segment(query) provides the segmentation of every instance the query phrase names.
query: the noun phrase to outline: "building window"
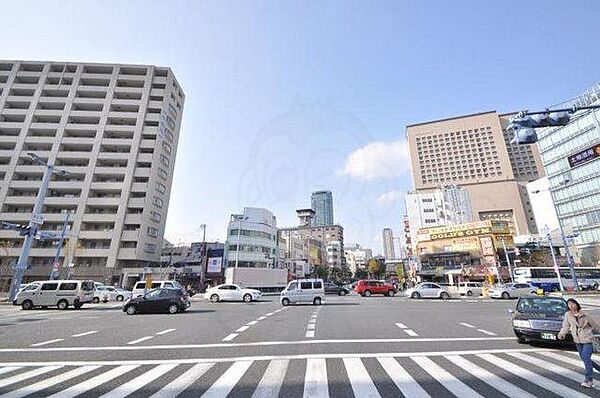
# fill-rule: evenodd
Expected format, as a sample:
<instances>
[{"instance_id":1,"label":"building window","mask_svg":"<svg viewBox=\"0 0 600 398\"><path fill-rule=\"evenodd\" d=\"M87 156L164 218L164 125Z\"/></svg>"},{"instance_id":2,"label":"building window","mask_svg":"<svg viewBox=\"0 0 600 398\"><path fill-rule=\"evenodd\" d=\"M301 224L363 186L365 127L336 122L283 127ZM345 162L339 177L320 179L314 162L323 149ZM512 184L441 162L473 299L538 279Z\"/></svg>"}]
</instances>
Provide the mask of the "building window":
<instances>
[{"instance_id":1,"label":"building window","mask_svg":"<svg viewBox=\"0 0 600 398\"><path fill-rule=\"evenodd\" d=\"M169 158L164 155L163 156L161 153L160 158L161 163L167 167L171 166L170 165L170 163Z\"/></svg>"},{"instance_id":2,"label":"building window","mask_svg":"<svg viewBox=\"0 0 600 398\"><path fill-rule=\"evenodd\" d=\"M164 201L160 198L156 196L154 196L153 201L154 206L159 207L157 208L162 208L164 204Z\"/></svg>"},{"instance_id":3,"label":"building window","mask_svg":"<svg viewBox=\"0 0 600 398\"><path fill-rule=\"evenodd\" d=\"M150 218L151 220L156 222L160 222L162 217L161 214L155 211L151 211L150 214Z\"/></svg>"},{"instance_id":4,"label":"building window","mask_svg":"<svg viewBox=\"0 0 600 398\"><path fill-rule=\"evenodd\" d=\"M144 251L147 253L155 253L156 249L156 244L148 243L146 243L144 247Z\"/></svg>"},{"instance_id":5,"label":"building window","mask_svg":"<svg viewBox=\"0 0 600 398\"><path fill-rule=\"evenodd\" d=\"M164 194L166 192L166 188L165 185L159 182L157 182L156 185L156 190L160 193Z\"/></svg>"},{"instance_id":6,"label":"building window","mask_svg":"<svg viewBox=\"0 0 600 398\"><path fill-rule=\"evenodd\" d=\"M152 237L157 237L158 235L158 229L153 227L148 227L147 230L147 234Z\"/></svg>"},{"instance_id":7,"label":"building window","mask_svg":"<svg viewBox=\"0 0 600 398\"><path fill-rule=\"evenodd\" d=\"M159 167L158 167L157 171L157 175L161 178L165 180L169 179L168 178L168 173L163 168Z\"/></svg>"},{"instance_id":8,"label":"building window","mask_svg":"<svg viewBox=\"0 0 600 398\"><path fill-rule=\"evenodd\" d=\"M168 154L170 154L172 153L172 149L170 144L166 142L163 142L162 145L163 150Z\"/></svg>"}]
</instances>

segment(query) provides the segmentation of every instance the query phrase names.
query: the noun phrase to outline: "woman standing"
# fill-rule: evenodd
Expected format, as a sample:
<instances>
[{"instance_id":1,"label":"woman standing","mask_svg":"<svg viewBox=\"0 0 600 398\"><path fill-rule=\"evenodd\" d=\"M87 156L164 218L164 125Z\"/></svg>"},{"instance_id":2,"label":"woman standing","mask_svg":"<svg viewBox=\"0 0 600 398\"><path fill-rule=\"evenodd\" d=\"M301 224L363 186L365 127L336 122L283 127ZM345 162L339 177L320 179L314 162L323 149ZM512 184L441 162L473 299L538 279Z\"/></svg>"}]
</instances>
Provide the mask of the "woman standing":
<instances>
[{"instance_id":1,"label":"woman standing","mask_svg":"<svg viewBox=\"0 0 600 398\"><path fill-rule=\"evenodd\" d=\"M588 388L593 388L593 369L600 370L600 365L592 361L594 331L600 331L600 327L596 321L583 312L579 303L572 298L567 301L568 310L565 314L561 331L559 332L558 337L561 340L565 338L566 334L570 332L579 354L585 366L585 379L581 386Z\"/></svg>"}]
</instances>

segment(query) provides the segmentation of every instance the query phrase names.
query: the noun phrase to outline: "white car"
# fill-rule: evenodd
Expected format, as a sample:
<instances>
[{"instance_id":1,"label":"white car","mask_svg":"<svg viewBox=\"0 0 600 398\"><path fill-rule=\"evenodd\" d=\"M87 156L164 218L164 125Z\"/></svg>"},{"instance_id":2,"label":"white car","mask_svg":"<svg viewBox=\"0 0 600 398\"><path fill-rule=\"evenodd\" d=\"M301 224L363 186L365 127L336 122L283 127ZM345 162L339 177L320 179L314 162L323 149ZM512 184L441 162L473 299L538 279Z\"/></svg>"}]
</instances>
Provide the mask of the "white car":
<instances>
[{"instance_id":1,"label":"white car","mask_svg":"<svg viewBox=\"0 0 600 398\"><path fill-rule=\"evenodd\" d=\"M93 303L97 303L101 302L105 303L109 301L109 293L106 286L100 284L94 283L94 288Z\"/></svg>"},{"instance_id":2,"label":"white car","mask_svg":"<svg viewBox=\"0 0 600 398\"><path fill-rule=\"evenodd\" d=\"M499 298L506 299L523 297L531 294L535 294L536 288L530 284L524 283L507 283L507 284L495 286L494 288L490 289L489 294L491 298Z\"/></svg>"},{"instance_id":3,"label":"white car","mask_svg":"<svg viewBox=\"0 0 600 398\"><path fill-rule=\"evenodd\" d=\"M480 282L460 282L458 285L458 292L462 297L462 295L473 296L479 296L482 294L483 288L483 284Z\"/></svg>"},{"instance_id":4,"label":"white car","mask_svg":"<svg viewBox=\"0 0 600 398\"><path fill-rule=\"evenodd\" d=\"M243 301L247 303L260 300L263 294L259 290L251 289L246 289L234 284L223 284L211 288L206 291L204 295L204 298L212 302L227 301Z\"/></svg>"},{"instance_id":5,"label":"white car","mask_svg":"<svg viewBox=\"0 0 600 398\"><path fill-rule=\"evenodd\" d=\"M413 299L428 298L440 298L446 300L451 298L449 290L445 287L438 284L429 282L424 282L426 283L421 283L414 287L407 290L405 294L409 297Z\"/></svg>"},{"instance_id":6,"label":"white car","mask_svg":"<svg viewBox=\"0 0 600 398\"><path fill-rule=\"evenodd\" d=\"M112 301L124 301L130 299L132 296L132 292L123 290L123 289L115 287L110 286L106 286L106 289L108 293L109 300Z\"/></svg>"}]
</instances>

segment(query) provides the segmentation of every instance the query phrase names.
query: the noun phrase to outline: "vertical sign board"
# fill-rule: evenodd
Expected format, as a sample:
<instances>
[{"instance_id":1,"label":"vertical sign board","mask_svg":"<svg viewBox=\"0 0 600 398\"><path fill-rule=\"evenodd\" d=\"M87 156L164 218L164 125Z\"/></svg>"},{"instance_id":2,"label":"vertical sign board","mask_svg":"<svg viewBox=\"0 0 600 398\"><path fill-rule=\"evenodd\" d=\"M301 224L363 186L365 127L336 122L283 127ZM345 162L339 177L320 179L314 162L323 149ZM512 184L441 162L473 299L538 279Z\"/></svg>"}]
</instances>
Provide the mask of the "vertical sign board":
<instances>
[{"instance_id":1,"label":"vertical sign board","mask_svg":"<svg viewBox=\"0 0 600 398\"><path fill-rule=\"evenodd\" d=\"M207 265L206 274L222 274L223 265L224 249L218 249L214 250L209 248L207 251L208 260L207 258Z\"/></svg>"}]
</instances>

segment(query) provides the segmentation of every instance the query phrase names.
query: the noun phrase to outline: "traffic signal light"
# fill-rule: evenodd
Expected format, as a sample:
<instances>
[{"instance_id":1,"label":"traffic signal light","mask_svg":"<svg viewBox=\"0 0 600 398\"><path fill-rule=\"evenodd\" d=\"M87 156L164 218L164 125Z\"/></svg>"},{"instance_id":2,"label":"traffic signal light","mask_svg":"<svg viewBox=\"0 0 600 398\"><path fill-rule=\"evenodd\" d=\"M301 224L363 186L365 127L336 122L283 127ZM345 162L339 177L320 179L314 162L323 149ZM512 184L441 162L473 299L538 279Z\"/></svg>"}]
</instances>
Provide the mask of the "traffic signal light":
<instances>
[{"instance_id":1,"label":"traffic signal light","mask_svg":"<svg viewBox=\"0 0 600 398\"><path fill-rule=\"evenodd\" d=\"M518 114L516 117L512 118L508 128L513 130L515 134L512 142L516 142L518 144L532 144L538 141L538 137L535 129L538 128L559 126L563 126L569 123L570 119L570 114L565 111L559 111L553 112L549 111L547 112L531 114L523 113Z\"/></svg>"}]
</instances>

